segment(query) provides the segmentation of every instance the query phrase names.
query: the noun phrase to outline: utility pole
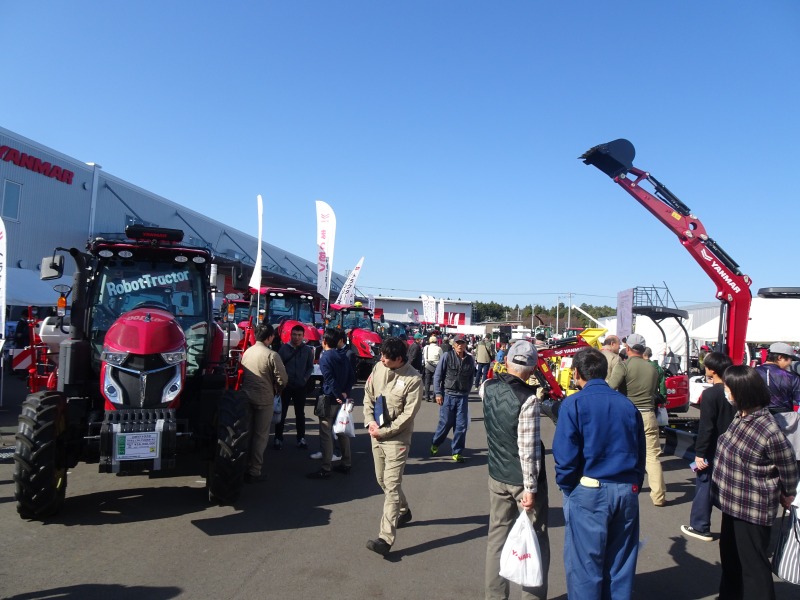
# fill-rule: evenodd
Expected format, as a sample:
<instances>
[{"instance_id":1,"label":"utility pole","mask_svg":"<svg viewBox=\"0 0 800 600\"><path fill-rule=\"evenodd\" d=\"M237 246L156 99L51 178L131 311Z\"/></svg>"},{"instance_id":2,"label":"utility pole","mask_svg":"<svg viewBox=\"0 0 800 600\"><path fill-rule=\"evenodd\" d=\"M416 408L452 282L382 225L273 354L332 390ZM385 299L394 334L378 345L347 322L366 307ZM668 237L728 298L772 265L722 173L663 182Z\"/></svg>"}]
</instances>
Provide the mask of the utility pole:
<instances>
[{"instance_id":1,"label":"utility pole","mask_svg":"<svg viewBox=\"0 0 800 600\"><path fill-rule=\"evenodd\" d=\"M568 316L567 329L569 330L571 327L571 308L572 304L571 300L572 294L571 292L568 292L567 297L568 295Z\"/></svg>"}]
</instances>

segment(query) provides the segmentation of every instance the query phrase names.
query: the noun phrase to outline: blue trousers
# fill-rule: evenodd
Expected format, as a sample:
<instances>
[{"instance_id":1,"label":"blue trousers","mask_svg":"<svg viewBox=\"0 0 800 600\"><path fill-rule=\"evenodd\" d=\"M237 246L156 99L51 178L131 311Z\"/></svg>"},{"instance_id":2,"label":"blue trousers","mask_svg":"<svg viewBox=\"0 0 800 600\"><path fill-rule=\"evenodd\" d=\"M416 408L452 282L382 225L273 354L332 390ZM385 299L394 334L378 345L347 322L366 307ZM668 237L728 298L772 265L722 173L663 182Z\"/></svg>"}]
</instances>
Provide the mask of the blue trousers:
<instances>
[{"instance_id":1,"label":"blue trousers","mask_svg":"<svg viewBox=\"0 0 800 600\"><path fill-rule=\"evenodd\" d=\"M477 387L485 380L488 374L490 363L476 363L476 372L475 376L474 385Z\"/></svg>"},{"instance_id":2,"label":"blue trousers","mask_svg":"<svg viewBox=\"0 0 800 600\"><path fill-rule=\"evenodd\" d=\"M639 512L638 493L630 483L602 483L599 488L590 488L579 485L568 495L564 496L565 535L564 560L569 597L584 600L630 599L636 568L639 538Z\"/></svg>"},{"instance_id":3,"label":"blue trousers","mask_svg":"<svg viewBox=\"0 0 800 600\"><path fill-rule=\"evenodd\" d=\"M452 455L464 453L466 434L468 422L468 395L445 393L443 403L440 407L439 420L438 425L433 437L432 445L439 447L445 440L452 428L454 430L452 444Z\"/></svg>"},{"instance_id":4,"label":"blue trousers","mask_svg":"<svg viewBox=\"0 0 800 600\"><path fill-rule=\"evenodd\" d=\"M695 495L692 504L690 516L690 526L695 530L706 533L710 532L710 521L712 509L711 482L713 467L711 466L696 472L696 482Z\"/></svg>"}]
</instances>

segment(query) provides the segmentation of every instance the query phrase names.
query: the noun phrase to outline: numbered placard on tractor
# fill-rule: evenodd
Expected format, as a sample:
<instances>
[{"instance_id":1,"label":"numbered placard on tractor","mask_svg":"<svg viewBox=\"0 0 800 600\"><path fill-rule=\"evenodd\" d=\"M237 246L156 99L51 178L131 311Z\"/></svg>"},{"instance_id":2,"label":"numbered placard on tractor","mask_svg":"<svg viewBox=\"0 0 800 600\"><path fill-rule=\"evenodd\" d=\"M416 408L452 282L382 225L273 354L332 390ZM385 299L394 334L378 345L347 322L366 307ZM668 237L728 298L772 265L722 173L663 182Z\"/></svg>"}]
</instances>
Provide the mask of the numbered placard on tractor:
<instances>
[{"instance_id":1,"label":"numbered placard on tractor","mask_svg":"<svg viewBox=\"0 0 800 600\"><path fill-rule=\"evenodd\" d=\"M160 453L160 436L159 432L147 432L143 433L119 433L115 434L114 452L114 459L119 461L130 460L142 460L158 458Z\"/></svg>"}]
</instances>

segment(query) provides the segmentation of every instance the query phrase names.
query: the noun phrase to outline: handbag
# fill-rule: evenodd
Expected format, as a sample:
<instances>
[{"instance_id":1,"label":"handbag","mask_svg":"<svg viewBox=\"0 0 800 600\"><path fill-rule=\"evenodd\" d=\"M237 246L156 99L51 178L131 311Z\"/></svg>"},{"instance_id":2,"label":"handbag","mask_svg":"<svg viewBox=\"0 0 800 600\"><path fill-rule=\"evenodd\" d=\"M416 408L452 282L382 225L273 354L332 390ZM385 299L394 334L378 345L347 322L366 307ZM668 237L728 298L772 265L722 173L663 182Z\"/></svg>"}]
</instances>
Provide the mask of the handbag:
<instances>
[{"instance_id":1,"label":"handbag","mask_svg":"<svg viewBox=\"0 0 800 600\"><path fill-rule=\"evenodd\" d=\"M788 582L800 586L800 514L796 506L792 506L789 511L785 511L781 521L781 527L779 539L772 560L772 570L775 575Z\"/></svg>"},{"instance_id":2,"label":"handbag","mask_svg":"<svg viewBox=\"0 0 800 600\"><path fill-rule=\"evenodd\" d=\"M276 424L280 422L282 418L282 401L280 395L275 395L273 403L273 414L271 422L274 424Z\"/></svg>"},{"instance_id":3,"label":"handbag","mask_svg":"<svg viewBox=\"0 0 800 600\"><path fill-rule=\"evenodd\" d=\"M543 582L542 565L539 545L529 518L523 509L514 525L501 551L499 576L526 587L536 587L541 586Z\"/></svg>"},{"instance_id":4,"label":"handbag","mask_svg":"<svg viewBox=\"0 0 800 600\"><path fill-rule=\"evenodd\" d=\"M337 415L336 420L333 426L333 433L337 435L345 435L348 437L355 438L355 431L352 416L353 402L349 400L340 407Z\"/></svg>"},{"instance_id":5,"label":"handbag","mask_svg":"<svg viewBox=\"0 0 800 600\"><path fill-rule=\"evenodd\" d=\"M320 418L325 418L329 416L331 411L331 401L330 397L326 394L321 394L318 398L314 410L314 415Z\"/></svg>"},{"instance_id":6,"label":"handbag","mask_svg":"<svg viewBox=\"0 0 800 600\"><path fill-rule=\"evenodd\" d=\"M657 424L660 427L664 427L669 425L669 416L666 407L662 406L658 406L656 410L656 414Z\"/></svg>"}]
</instances>

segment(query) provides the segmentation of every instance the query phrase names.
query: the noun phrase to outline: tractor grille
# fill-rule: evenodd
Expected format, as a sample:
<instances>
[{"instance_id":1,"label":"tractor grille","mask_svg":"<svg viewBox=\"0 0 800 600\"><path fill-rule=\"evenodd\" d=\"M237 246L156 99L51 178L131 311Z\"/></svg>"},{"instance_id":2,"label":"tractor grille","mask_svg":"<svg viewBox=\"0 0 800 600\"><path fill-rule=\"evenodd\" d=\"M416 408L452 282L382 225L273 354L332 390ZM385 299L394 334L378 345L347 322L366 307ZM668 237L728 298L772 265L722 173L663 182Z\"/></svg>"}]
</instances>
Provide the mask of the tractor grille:
<instances>
[{"instance_id":1,"label":"tractor grille","mask_svg":"<svg viewBox=\"0 0 800 600\"><path fill-rule=\"evenodd\" d=\"M116 367L112 369L113 377L119 384L121 388L123 405L134 408L140 408L161 407L164 390L167 385L179 371L180 365L167 366L160 355L132 355L126 361L124 367Z\"/></svg>"}]
</instances>

